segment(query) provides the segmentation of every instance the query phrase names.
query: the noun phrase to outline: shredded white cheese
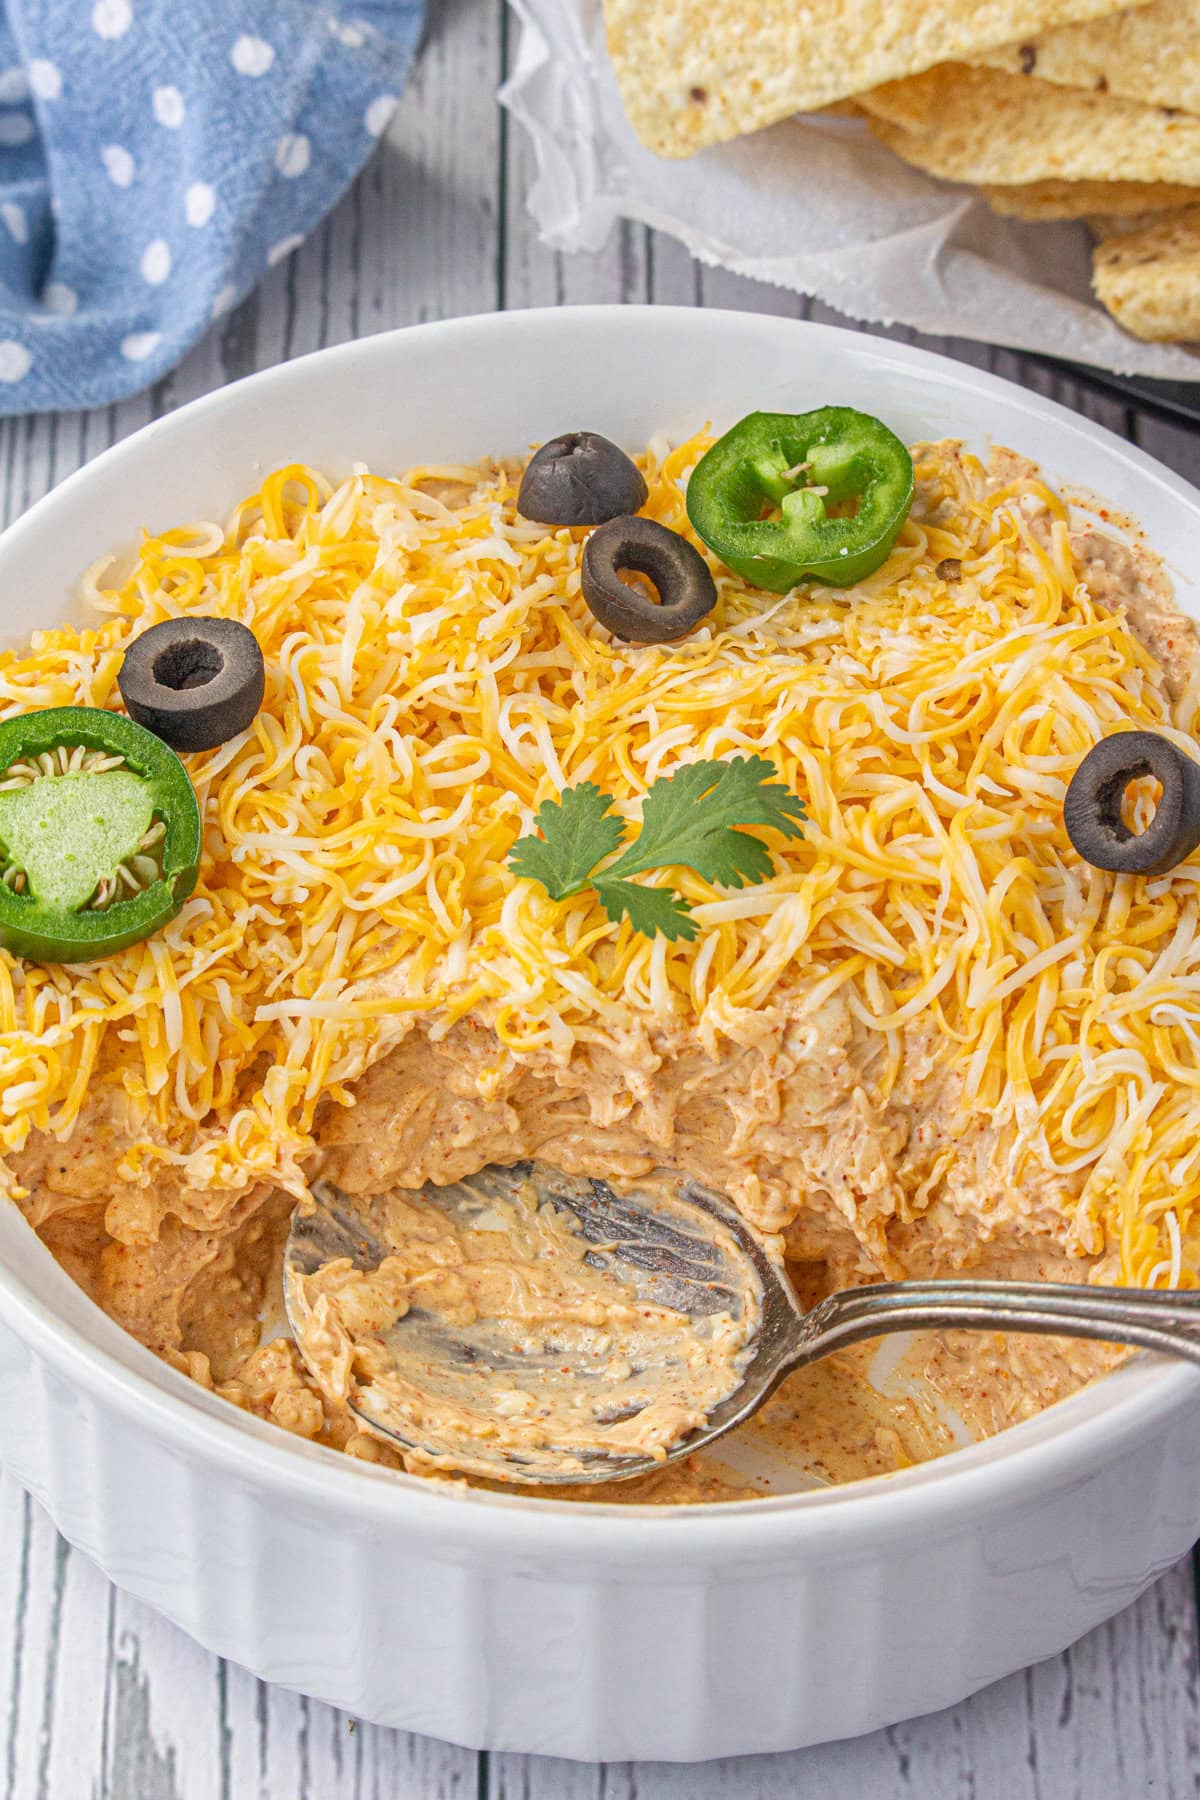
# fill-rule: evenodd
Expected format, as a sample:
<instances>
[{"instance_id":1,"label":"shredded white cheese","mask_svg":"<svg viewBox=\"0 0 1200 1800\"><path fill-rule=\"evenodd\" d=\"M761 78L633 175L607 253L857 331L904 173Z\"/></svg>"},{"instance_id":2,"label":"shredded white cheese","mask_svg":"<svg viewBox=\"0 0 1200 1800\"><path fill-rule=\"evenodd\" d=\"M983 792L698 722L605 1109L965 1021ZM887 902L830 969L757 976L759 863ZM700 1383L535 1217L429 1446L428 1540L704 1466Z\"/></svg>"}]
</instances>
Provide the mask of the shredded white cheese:
<instances>
[{"instance_id":1,"label":"shredded white cheese","mask_svg":"<svg viewBox=\"0 0 1200 1800\"><path fill-rule=\"evenodd\" d=\"M1099 874L1079 862L1061 824L1065 782L1096 738L1122 726L1167 729L1189 744L1193 719L1170 710L1160 672L1121 618L1093 601L1071 561L1063 501L1030 477L992 493L977 462L946 445L918 453L924 505L881 570L853 593L768 600L717 569L722 599L705 626L679 645L625 647L599 629L579 597L581 534L519 520L509 470L420 469L395 482L361 471L334 490L308 468L280 470L220 528L198 523L145 539L119 586L97 564L88 587L100 625L49 631L0 658L0 713L71 703L119 707L116 673L129 639L161 619L194 612L238 618L255 630L267 663L267 700L250 732L189 764L206 820L202 880L184 911L162 935L87 969L28 966L0 954L0 1149L17 1150L32 1129L70 1136L97 1081L120 1081L146 1121L117 1173L136 1183L171 1163L195 1186L240 1189L262 1178L297 1187L320 1101L348 1102L348 1085L421 1017L436 1034L470 1013L496 1032L501 1056L569 1058L576 1046L650 1028L689 1038L711 1053L777 996L814 1009L839 991L862 1027L885 1036L894 1080L906 1026L926 1020L964 1069L966 1105L1010 1135L1013 1180L1029 1157L1076 1180L1076 1248L1117 1247L1130 1280L1191 1279L1200 1188L1200 949L1196 935L1198 862L1154 883ZM504 858L542 800L585 778L598 782L635 823L646 787L681 761L749 752L769 756L809 809L803 838L772 841L774 878L735 895L678 871L700 931L694 944L647 940L608 922L589 891L560 904L508 872ZM645 456L651 515L686 530L682 486L706 439ZM961 562L960 580L935 574L946 558Z\"/></svg>"}]
</instances>

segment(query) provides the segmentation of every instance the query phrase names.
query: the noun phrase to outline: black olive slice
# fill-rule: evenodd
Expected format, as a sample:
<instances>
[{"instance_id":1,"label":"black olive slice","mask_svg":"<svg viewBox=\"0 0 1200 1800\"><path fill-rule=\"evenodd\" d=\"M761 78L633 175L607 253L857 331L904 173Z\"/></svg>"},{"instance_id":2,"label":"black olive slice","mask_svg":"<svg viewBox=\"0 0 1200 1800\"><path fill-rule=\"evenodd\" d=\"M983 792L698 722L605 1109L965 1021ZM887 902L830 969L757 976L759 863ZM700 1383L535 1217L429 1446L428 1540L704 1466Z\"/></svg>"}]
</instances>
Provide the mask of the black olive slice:
<instances>
[{"instance_id":1,"label":"black olive slice","mask_svg":"<svg viewBox=\"0 0 1200 1800\"><path fill-rule=\"evenodd\" d=\"M261 706L266 682L262 652L252 632L241 623L223 618L204 616L167 620L144 631L126 651L118 676L120 692L131 717L177 751L195 752L214 748L248 728Z\"/></svg>"},{"instance_id":2,"label":"black olive slice","mask_svg":"<svg viewBox=\"0 0 1200 1800\"><path fill-rule=\"evenodd\" d=\"M1077 853L1096 868L1117 872L1163 874L1182 862L1200 843L1200 764L1160 734L1140 730L1121 732L1100 741L1085 756L1072 777L1064 801L1064 824ZM1141 834L1133 833L1122 819L1122 801L1129 783L1144 777L1156 778L1162 790L1154 816Z\"/></svg>"},{"instance_id":3,"label":"black olive slice","mask_svg":"<svg viewBox=\"0 0 1200 1800\"><path fill-rule=\"evenodd\" d=\"M652 520L628 516L611 520L594 531L585 543L581 569L582 594L593 615L619 639L641 643L672 642L685 636L714 608L717 598L716 584L704 560L691 543L672 530ZM658 603L621 579L622 570L644 575L658 592Z\"/></svg>"},{"instance_id":4,"label":"black olive slice","mask_svg":"<svg viewBox=\"0 0 1200 1800\"><path fill-rule=\"evenodd\" d=\"M569 526L599 525L623 514L636 513L645 504L649 491L640 470L619 447L598 433L584 431L564 434L544 444L531 458L525 470L518 493L517 510L524 517L540 523Z\"/></svg>"}]
</instances>

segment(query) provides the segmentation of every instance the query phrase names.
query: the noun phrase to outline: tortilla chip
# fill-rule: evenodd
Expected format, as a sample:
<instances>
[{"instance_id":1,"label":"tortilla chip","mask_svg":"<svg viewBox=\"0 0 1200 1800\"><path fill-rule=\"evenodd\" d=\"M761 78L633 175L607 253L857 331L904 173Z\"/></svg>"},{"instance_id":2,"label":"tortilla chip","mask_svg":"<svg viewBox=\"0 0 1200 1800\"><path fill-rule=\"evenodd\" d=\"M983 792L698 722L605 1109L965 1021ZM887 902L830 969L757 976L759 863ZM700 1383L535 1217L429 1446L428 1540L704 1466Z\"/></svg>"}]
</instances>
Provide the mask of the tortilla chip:
<instances>
[{"instance_id":1,"label":"tortilla chip","mask_svg":"<svg viewBox=\"0 0 1200 1800\"><path fill-rule=\"evenodd\" d=\"M1140 231L1105 239L1096 246L1093 256L1093 286L1098 297L1113 316L1131 334L1146 341L1200 341L1200 204L1153 222Z\"/></svg>"},{"instance_id":2,"label":"tortilla chip","mask_svg":"<svg viewBox=\"0 0 1200 1800\"><path fill-rule=\"evenodd\" d=\"M946 60L966 58L1063 24L1118 13L1127 0L932 0L728 0L604 0L608 44L626 112L641 141L662 156L683 157L707 145L735 137Z\"/></svg>"},{"instance_id":3,"label":"tortilla chip","mask_svg":"<svg viewBox=\"0 0 1200 1800\"><path fill-rule=\"evenodd\" d=\"M1200 189L1172 183L1085 180L1071 181L1046 180L1025 185L985 186L983 192L988 203L996 213L1028 220L1072 220L1100 214L1114 219L1132 216L1139 230L1151 214L1200 202Z\"/></svg>"},{"instance_id":4,"label":"tortilla chip","mask_svg":"<svg viewBox=\"0 0 1200 1800\"><path fill-rule=\"evenodd\" d=\"M1110 180L1118 171L1122 179L1200 187L1200 117L986 69L949 64L859 96L876 136L910 164L945 179L1000 186L1055 180Z\"/></svg>"},{"instance_id":5,"label":"tortilla chip","mask_svg":"<svg viewBox=\"0 0 1200 1800\"><path fill-rule=\"evenodd\" d=\"M1155 0L1151 3L1106 19L1067 26L1021 43L1016 43L971 59L1010 73L1032 75L1052 83L1102 92L1147 103L1200 113L1200 0Z\"/></svg>"}]
</instances>

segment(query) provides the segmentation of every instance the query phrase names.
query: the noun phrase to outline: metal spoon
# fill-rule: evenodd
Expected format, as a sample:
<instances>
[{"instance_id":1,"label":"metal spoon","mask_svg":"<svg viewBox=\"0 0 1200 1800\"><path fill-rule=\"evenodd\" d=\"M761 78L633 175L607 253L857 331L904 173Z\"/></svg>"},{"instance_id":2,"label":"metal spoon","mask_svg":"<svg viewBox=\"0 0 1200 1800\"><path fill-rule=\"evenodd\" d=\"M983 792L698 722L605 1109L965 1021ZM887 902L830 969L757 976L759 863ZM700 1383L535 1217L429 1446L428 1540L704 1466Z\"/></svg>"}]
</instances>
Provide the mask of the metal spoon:
<instances>
[{"instance_id":1,"label":"metal spoon","mask_svg":"<svg viewBox=\"0 0 1200 1800\"><path fill-rule=\"evenodd\" d=\"M590 1246L585 1261L633 1288L640 1300L671 1307L699 1320L749 1305L759 1312L733 1390L708 1412L705 1424L666 1448L666 1461L691 1454L747 1421L791 1373L853 1342L900 1331L952 1328L1062 1335L1135 1345L1200 1363L1200 1293L1055 1284L953 1280L875 1284L834 1293L805 1313L783 1268L729 1202L695 1183L677 1180L668 1208L660 1192L619 1194L605 1182L568 1177L543 1165L524 1163L509 1169L494 1167L458 1184L423 1189L420 1198L456 1226L495 1229L496 1207L533 1183L538 1202L568 1213ZM416 1307L380 1336L391 1365L434 1403L487 1422L489 1398L485 1377L496 1371L537 1400L589 1387L591 1423L602 1430L631 1415L611 1409L611 1346L575 1352L572 1366L564 1367L561 1346L536 1355L507 1353L488 1320L457 1328ZM518 1452L471 1433L431 1434L427 1417L417 1433L368 1382L351 1392L350 1407L371 1431L428 1456L446 1468L529 1484L595 1483L628 1479L663 1466L659 1457L566 1443ZM284 1285L289 1321L303 1352L305 1316L301 1279L334 1259L347 1258L356 1269L374 1270L390 1251L370 1219L371 1201L353 1201L330 1183L319 1182L295 1211L286 1248Z\"/></svg>"}]
</instances>

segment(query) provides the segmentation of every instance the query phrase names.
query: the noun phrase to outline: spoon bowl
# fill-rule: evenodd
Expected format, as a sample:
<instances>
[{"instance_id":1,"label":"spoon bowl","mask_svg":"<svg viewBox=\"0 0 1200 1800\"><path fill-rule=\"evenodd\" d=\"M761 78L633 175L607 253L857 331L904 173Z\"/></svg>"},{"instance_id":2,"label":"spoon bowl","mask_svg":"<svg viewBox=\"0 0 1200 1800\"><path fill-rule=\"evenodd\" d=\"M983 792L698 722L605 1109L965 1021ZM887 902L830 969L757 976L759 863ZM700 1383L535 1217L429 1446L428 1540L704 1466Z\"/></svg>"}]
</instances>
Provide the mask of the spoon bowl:
<instances>
[{"instance_id":1,"label":"spoon bowl","mask_svg":"<svg viewBox=\"0 0 1200 1800\"><path fill-rule=\"evenodd\" d=\"M613 1481L644 1474L727 1429L756 1408L781 1378L779 1363L801 1317L791 1287L770 1250L724 1198L686 1180L622 1195L603 1180L573 1177L533 1162L491 1168L456 1184L425 1187L417 1197L433 1227L455 1237L519 1228L522 1216L549 1208L578 1247L586 1269L638 1307L661 1309L693 1322L701 1346L709 1328L732 1321L747 1341L730 1368L729 1391L712 1404L711 1368L701 1356L688 1365L686 1342L628 1363L607 1326L549 1329L536 1340L493 1316L464 1317L420 1302L420 1289L403 1315L369 1331L375 1370L384 1351L389 1379L357 1380L346 1395L349 1408L366 1427L437 1465L503 1480L544 1484ZM302 1355L314 1337L310 1279L334 1264L375 1271L399 1248L386 1229L387 1196L353 1201L330 1183L318 1181L294 1214L285 1256L285 1305ZM629 1448L629 1424L643 1414L664 1381L679 1391L688 1414L705 1422L651 1454ZM517 1417L515 1396L561 1416L566 1399L574 1403L575 1429L548 1442L504 1442L496 1417Z\"/></svg>"}]
</instances>

